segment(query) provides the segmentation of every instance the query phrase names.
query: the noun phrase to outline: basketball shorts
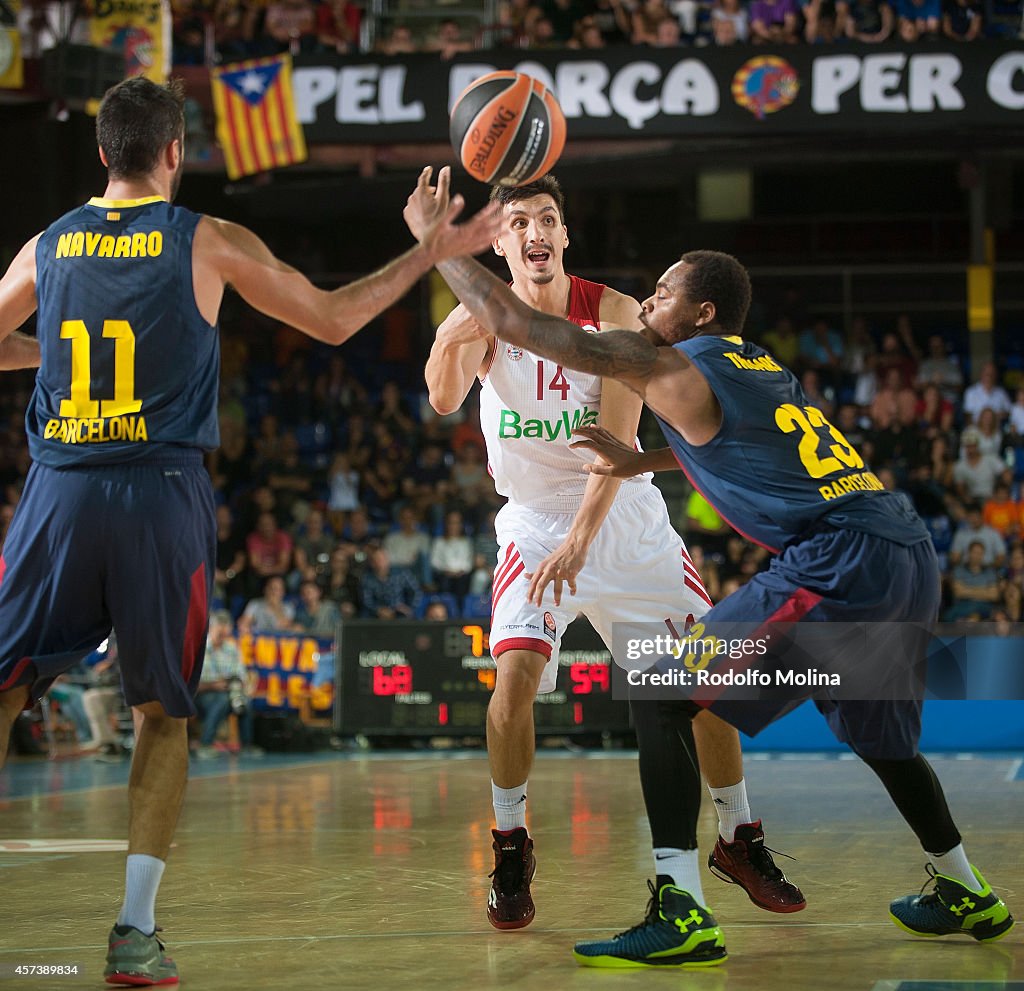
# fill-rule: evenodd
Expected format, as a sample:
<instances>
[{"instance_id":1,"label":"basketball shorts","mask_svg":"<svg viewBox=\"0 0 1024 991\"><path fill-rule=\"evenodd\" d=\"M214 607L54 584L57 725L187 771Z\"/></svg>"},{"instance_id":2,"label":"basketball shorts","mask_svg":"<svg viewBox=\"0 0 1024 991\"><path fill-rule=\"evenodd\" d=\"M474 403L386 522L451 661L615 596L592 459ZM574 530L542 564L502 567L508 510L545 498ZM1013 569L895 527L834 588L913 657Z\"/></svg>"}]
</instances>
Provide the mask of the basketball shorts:
<instances>
[{"instance_id":1,"label":"basketball shorts","mask_svg":"<svg viewBox=\"0 0 1024 991\"><path fill-rule=\"evenodd\" d=\"M934 549L929 540L906 546L860 532L830 528L783 550L767 569L704 614L703 621L708 630L729 629L728 624L762 624L767 631L783 629L796 622L809 636L781 637L778 647L769 648L769 666L779 670L835 665L850 671L850 659L855 660L854 685L871 688L859 697L851 697L851 691L810 685L766 692L760 699L710 698L696 692L694 700L751 736L811 697L838 739L863 756L884 759L909 759L916 755L920 732L929 630L937 618L940 601L940 573ZM807 630L803 623L842 625Z\"/></svg>"},{"instance_id":2,"label":"basketball shorts","mask_svg":"<svg viewBox=\"0 0 1024 991\"><path fill-rule=\"evenodd\" d=\"M0 691L29 683L33 702L45 693L54 679L95 649L116 628L124 694L129 706L158 700L172 717L195 715L193 699L204 657L216 546L215 509L211 483L196 450L178 454L162 454L158 460L59 470L33 463L0 558Z\"/></svg>"},{"instance_id":3,"label":"basketball shorts","mask_svg":"<svg viewBox=\"0 0 1024 991\"><path fill-rule=\"evenodd\" d=\"M499 549L493 584L490 643L492 656L499 661L502 654L515 648L534 651L548 658L538 691L545 694L556 688L560 640L566 628L579 615L585 615L611 650L614 624L638 624L649 635L650 624L674 624L679 629L706 612L712 604L678 534L671 525L663 496L652 484L634 493L620 493L589 549L586 564L577 577L577 594L572 596L565 585L560 606L553 602L553 585L547 586L541 607L527 603L528 575L565 541L575 514L540 512L510 503L497 514L496 529Z\"/></svg>"}]
</instances>

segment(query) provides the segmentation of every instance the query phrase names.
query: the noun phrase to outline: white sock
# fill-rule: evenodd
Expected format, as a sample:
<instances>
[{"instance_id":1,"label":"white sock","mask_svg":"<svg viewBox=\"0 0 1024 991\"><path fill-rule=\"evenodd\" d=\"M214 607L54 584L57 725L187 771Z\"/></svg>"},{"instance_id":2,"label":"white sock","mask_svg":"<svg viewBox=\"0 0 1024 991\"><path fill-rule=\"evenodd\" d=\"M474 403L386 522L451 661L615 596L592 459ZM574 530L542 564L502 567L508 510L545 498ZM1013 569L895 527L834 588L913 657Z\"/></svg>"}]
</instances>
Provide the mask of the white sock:
<instances>
[{"instance_id":1,"label":"white sock","mask_svg":"<svg viewBox=\"0 0 1024 991\"><path fill-rule=\"evenodd\" d=\"M492 782L492 799L495 815L497 829L504 831L526 826L527 782L513 788L500 788Z\"/></svg>"},{"instance_id":2,"label":"white sock","mask_svg":"<svg viewBox=\"0 0 1024 991\"><path fill-rule=\"evenodd\" d=\"M689 893L699 904L704 905L704 898L701 883L697 849L685 850L674 848L653 848L656 875L666 876L670 878L675 886Z\"/></svg>"},{"instance_id":3,"label":"white sock","mask_svg":"<svg viewBox=\"0 0 1024 991\"><path fill-rule=\"evenodd\" d=\"M719 820L719 833L723 840L732 843L735 838L735 830L737 826L754 822L749 806L745 785L745 779L741 779L737 784L723 788L709 788Z\"/></svg>"},{"instance_id":4,"label":"white sock","mask_svg":"<svg viewBox=\"0 0 1024 991\"><path fill-rule=\"evenodd\" d=\"M971 868L961 843L943 855L928 853L930 861L938 874L957 880L971 890L977 892L981 890L978 882Z\"/></svg>"},{"instance_id":5,"label":"white sock","mask_svg":"<svg viewBox=\"0 0 1024 991\"><path fill-rule=\"evenodd\" d=\"M122 926L132 926L148 936L155 932L155 900L165 867L165 861L146 855L135 854L127 856L126 871L126 890L124 903L116 923Z\"/></svg>"}]
</instances>

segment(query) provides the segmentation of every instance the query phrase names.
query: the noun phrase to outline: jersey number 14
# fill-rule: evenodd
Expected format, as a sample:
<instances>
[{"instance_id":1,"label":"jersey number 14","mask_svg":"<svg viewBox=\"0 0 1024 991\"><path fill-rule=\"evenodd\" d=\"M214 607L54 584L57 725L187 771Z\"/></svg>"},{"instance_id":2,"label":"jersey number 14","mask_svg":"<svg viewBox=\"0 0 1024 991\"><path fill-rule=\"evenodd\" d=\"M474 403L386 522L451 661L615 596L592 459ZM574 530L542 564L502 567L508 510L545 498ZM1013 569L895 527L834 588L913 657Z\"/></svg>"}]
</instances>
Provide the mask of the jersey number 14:
<instances>
[{"instance_id":1,"label":"jersey number 14","mask_svg":"<svg viewBox=\"0 0 1024 991\"><path fill-rule=\"evenodd\" d=\"M566 403L570 390L570 384L564 375L562 365L557 365L555 373L546 387L548 392L557 392L561 394L561 400ZM537 400L543 400L545 393L545 373L543 360L537 360L537 391L536 396Z\"/></svg>"}]
</instances>

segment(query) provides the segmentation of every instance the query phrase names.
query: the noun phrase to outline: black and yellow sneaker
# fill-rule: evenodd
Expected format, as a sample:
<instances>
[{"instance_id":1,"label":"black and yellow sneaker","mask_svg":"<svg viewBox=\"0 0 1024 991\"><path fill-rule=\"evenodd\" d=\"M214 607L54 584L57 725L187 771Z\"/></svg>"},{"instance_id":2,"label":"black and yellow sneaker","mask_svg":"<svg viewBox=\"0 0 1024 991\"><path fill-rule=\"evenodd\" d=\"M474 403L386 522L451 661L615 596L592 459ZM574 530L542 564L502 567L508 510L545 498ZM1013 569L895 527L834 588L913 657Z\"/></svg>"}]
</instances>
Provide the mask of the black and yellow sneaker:
<instances>
[{"instance_id":1,"label":"black and yellow sneaker","mask_svg":"<svg viewBox=\"0 0 1024 991\"><path fill-rule=\"evenodd\" d=\"M910 895L894 900L890 906L890 917L899 927L915 936L932 937L961 933L970 935L977 941L995 941L1007 934L1014 924L1014 920L1005 904L992 890L979 871L971 866L981 890L975 891L956 880L937 873L930 862L925 867L935 888L929 894Z\"/></svg>"},{"instance_id":2,"label":"black and yellow sneaker","mask_svg":"<svg viewBox=\"0 0 1024 991\"><path fill-rule=\"evenodd\" d=\"M651 896L644 921L628 930L604 941L588 941L577 943L574 949L574 959L583 966L602 968L670 967L697 968L716 966L727 959L724 936L710 911L701 905L687 892L660 878L658 887L648 880L648 887Z\"/></svg>"}]
</instances>

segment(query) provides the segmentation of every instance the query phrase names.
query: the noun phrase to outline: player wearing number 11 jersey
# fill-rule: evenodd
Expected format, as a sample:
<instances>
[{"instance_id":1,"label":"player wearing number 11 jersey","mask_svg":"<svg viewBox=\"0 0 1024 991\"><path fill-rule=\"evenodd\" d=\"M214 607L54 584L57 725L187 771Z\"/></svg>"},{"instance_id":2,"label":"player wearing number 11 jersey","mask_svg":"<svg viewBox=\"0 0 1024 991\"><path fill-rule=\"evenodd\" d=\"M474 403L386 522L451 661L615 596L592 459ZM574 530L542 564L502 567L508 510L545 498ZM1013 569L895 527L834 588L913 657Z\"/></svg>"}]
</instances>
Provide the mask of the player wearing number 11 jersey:
<instances>
[{"instance_id":1,"label":"player wearing number 11 jersey","mask_svg":"<svg viewBox=\"0 0 1024 991\"><path fill-rule=\"evenodd\" d=\"M444 242L432 237L371 276L332 292L319 291L301 274L277 260L259 239L243 228L171 205L183 164L183 92L137 76L108 91L97 116L97 139L109 179L105 195L65 215L24 247L0 282L0 367L16 367L17 351L31 348L15 329L36 311L40 368L25 422L33 463L0 557L0 764L18 711L36 700L56 678L117 628L124 695L140 722L130 782L131 817L125 903L110 935L105 975L109 984L177 984L177 970L155 935L154 902L180 809L187 773L186 719L196 713L192 698L202 670L215 549L214 500L201 455L218 444L217 403L219 378L218 311L227 285L260 310L325 342L339 344L406 292L444 252ZM480 251L489 244L494 220L484 212L465 225Z\"/></svg>"}]
</instances>

